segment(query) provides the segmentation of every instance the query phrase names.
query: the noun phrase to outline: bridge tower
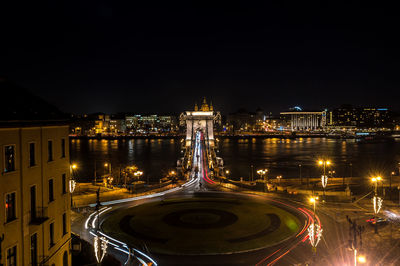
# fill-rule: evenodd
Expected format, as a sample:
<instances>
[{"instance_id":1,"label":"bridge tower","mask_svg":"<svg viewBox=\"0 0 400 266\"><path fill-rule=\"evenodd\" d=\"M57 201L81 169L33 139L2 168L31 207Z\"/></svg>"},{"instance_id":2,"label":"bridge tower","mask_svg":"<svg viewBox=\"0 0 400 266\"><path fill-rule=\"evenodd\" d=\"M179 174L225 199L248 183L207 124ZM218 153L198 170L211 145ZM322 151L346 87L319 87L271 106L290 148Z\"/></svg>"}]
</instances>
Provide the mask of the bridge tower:
<instances>
[{"instance_id":1,"label":"bridge tower","mask_svg":"<svg viewBox=\"0 0 400 266\"><path fill-rule=\"evenodd\" d=\"M213 109L212 103L208 104L205 97L200 108L195 103L194 111L186 111L180 115L180 122L181 126L186 125L186 133L185 144L187 148L191 147L193 145L195 136L197 131L203 132L208 148L213 148L215 144L214 133L214 123L221 123L221 117L220 112L215 112Z\"/></svg>"}]
</instances>

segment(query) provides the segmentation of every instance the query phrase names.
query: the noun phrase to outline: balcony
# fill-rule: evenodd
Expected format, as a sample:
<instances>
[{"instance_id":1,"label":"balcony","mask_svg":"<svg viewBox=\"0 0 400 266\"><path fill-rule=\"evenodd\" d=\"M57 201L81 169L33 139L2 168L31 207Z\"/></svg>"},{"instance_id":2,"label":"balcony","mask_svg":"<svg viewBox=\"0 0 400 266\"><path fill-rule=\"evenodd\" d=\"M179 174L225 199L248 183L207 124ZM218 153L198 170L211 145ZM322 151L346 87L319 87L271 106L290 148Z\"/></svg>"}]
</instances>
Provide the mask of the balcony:
<instances>
[{"instance_id":1,"label":"balcony","mask_svg":"<svg viewBox=\"0 0 400 266\"><path fill-rule=\"evenodd\" d=\"M47 220L49 219L47 211L47 207L37 207L35 211L30 212L30 224L33 225L39 225L43 223Z\"/></svg>"}]
</instances>

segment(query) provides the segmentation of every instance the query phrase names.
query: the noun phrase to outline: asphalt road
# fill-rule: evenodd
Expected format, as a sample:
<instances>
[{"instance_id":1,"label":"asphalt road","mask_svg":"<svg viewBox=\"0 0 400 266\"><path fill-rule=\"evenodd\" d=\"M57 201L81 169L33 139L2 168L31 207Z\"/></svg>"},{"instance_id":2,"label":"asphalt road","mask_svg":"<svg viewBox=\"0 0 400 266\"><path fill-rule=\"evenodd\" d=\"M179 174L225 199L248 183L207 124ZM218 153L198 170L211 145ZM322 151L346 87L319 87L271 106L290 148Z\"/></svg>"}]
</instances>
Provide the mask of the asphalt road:
<instances>
[{"instance_id":1,"label":"asphalt road","mask_svg":"<svg viewBox=\"0 0 400 266\"><path fill-rule=\"evenodd\" d=\"M316 265L346 265L351 259L351 253L346 250L348 232L343 223L343 206L317 206L317 214L323 227L323 237L318 246L316 253L312 253L306 228L312 220L312 212L307 210L301 202L296 202L268 194L261 195L247 194L236 192L220 191L225 190L209 178L206 165L206 160L201 135L196 138L195 151L193 161L193 170L189 181L180 188L148 196L103 203L108 209L100 216L99 223L108 218L114 211L133 207L141 204L168 198L185 197L206 193L211 197L226 197L233 198L237 197L267 201L289 211L299 217L304 225L300 233L296 236L275 246L266 248L251 252L237 254L221 255L172 256L148 253L145 245L137 248L145 253L159 265L307 265L304 263L312 263ZM93 242L93 235L89 233L93 219L88 219L90 212L75 220L72 225L72 231L89 242ZM108 252L112 254L122 262L126 261L128 257L125 251L118 250L113 246L109 245ZM133 265L138 265L141 261L134 260ZM346 210L347 212L358 211L356 207L355 210ZM143 260L147 257L137 256ZM97 220L93 225L97 227ZM337 261L332 260L336 257Z\"/></svg>"}]
</instances>

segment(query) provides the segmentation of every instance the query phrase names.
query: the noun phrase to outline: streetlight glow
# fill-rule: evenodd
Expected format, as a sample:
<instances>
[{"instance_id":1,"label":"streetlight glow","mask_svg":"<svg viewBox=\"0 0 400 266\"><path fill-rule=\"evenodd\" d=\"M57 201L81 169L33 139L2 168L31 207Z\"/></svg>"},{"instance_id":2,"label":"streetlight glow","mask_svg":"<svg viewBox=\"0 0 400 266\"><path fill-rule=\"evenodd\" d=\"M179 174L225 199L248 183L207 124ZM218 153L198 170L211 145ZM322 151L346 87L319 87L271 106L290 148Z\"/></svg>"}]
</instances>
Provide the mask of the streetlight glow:
<instances>
[{"instance_id":1,"label":"streetlight glow","mask_svg":"<svg viewBox=\"0 0 400 266\"><path fill-rule=\"evenodd\" d=\"M358 260L359 263L366 263L366 257L362 255L358 256L357 260Z\"/></svg>"},{"instance_id":2,"label":"streetlight glow","mask_svg":"<svg viewBox=\"0 0 400 266\"><path fill-rule=\"evenodd\" d=\"M77 168L77 164L72 164L71 167L72 169L76 169Z\"/></svg>"}]
</instances>

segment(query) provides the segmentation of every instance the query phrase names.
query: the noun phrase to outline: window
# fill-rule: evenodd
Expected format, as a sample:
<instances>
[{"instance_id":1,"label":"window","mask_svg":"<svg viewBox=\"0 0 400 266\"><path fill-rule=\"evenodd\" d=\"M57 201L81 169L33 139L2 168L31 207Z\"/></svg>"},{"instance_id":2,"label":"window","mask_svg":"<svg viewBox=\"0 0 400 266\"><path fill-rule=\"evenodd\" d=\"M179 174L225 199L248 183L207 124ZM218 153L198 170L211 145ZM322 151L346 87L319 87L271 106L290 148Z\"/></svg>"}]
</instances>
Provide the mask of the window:
<instances>
[{"instance_id":1,"label":"window","mask_svg":"<svg viewBox=\"0 0 400 266\"><path fill-rule=\"evenodd\" d=\"M8 222L12 221L16 219L16 193L14 192L12 193L6 194L6 200L5 204L6 214L6 222Z\"/></svg>"},{"instance_id":2,"label":"window","mask_svg":"<svg viewBox=\"0 0 400 266\"><path fill-rule=\"evenodd\" d=\"M8 145L6 146L5 147L4 153L5 157L5 165L4 172L8 172L15 171L15 145Z\"/></svg>"},{"instance_id":3,"label":"window","mask_svg":"<svg viewBox=\"0 0 400 266\"><path fill-rule=\"evenodd\" d=\"M66 194L67 192L66 178L66 174L62 174L62 194Z\"/></svg>"},{"instance_id":4,"label":"window","mask_svg":"<svg viewBox=\"0 0 400 266\"><path fill-rule=\"evenodd\" d=\"M55 242L54 244L54 223L50 223L49 228L49 241L50 247L54 246Z\"/></svg>"},{"instance_id":5,"label":"window","mask_svg":"<svg viewBox=\"0 0 400 266\"><path fill-rule=\"evenodd\" d=\"M65 158L65 139L61 139L61 158Z\"/></svg>"},{"instance_id":6,"label":"window","mask_svg":"<svg viewBox=\"0 0 400 266\"><path fill-rule=\"evenodd\" d=\"M36 233L31 236L31 245L30 249L31 259L31 265L33 266L37 266L38 264L38 258L37 253L38 249L37 244L37 235Z\"/></svg>"},{"instance_id":7,"label":"window","mask_svg":"<svg viewBox=\"0 0 400 266\"><path fill-rule=\"evenodd\" d=\"M31 186L30 191L30 197L31 213L31 221L33 221L37 218L36 211L36 186L34 185L35 186Z\"/></svg>"},{"instance_id":8,"label":"window","mask_svg":"<svg viewBox=\"0 0 400 266\"><path fill-rule=\"evenodd\" d=\"M67 220L66 213L64 213L62 217L62 221L63 223L62 225L63 235L66 235L67 233Z\"/></svg>"},{"instance_id":9,"label":"window","mask_svg":"<svg viewBox=\"0 0 400 266\"><path fill-rule=\"evenodd\" d=\"M35 143L30 143L29 146L29 166L31 167L36 165L35 158Z\"/></svg>"},{"instance_id":10,"label":"window","mask_svg":"<svg viewBox=\"0 0 400 266\"><path fill-rule=\"evenodd\" d=\"M50 139L48 142L48 161L53 161L53 143Z\"/></svg>"},{"instance_id":11,"label":"window","mask_svg":"<svg viewBox=\"0 0 400 266\"><path fill-rule=\"evenodd\" d=\"M17 264L17 247L15 246L8 249L7 250L7 261L6 265L9 266L16 266Z\"/></svg>"},{"instance_id":12,"label":"window","mask_svg":"<svg viewBox=\"0 0 400 266\"><path fill-rule=\"evenodd\" d=\"M49 202L55 201L54 200L54 181L53 179L49 179Z\"/></svg>"}]
</instances>

